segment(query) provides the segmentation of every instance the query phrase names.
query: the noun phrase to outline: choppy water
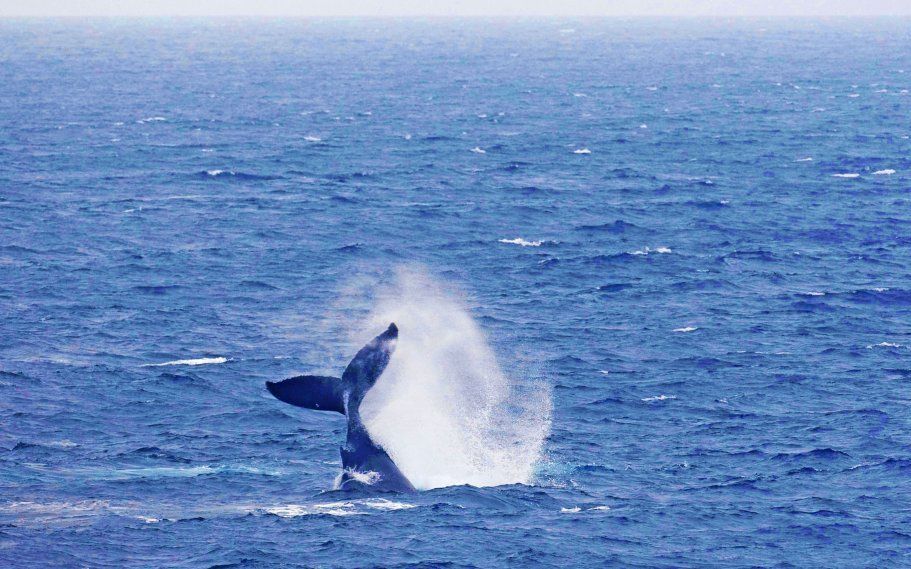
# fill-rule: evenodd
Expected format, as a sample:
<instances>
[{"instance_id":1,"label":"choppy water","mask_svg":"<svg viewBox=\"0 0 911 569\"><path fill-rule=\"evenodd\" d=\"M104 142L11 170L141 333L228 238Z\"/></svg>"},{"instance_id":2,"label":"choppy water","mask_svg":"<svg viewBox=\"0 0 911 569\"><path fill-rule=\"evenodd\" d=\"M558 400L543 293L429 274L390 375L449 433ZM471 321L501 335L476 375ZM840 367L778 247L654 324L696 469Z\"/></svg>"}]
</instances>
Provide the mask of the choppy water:
<instances>
[{"instance_id":1,"label":"choppy water","mask_svg":"<svg viewBox=\"0 0 911 569\"><path fill-rule=\"evenodd\" d=\"M911 564L911 269L911 140L911 37L907 20L811 22L555 21L337 21L282 23L254 20L210 22L8 22L0 29L0 566L639 567L899 567ZM402 318L403 353L371 418L409 476L430 490L407 496L348 495L330 491L339 466L342 420L285 406L267 395L262 382L305 372L336 373L388 315ZM402 286L400 274L424 275Z\"/></svg>"}]
</instances>

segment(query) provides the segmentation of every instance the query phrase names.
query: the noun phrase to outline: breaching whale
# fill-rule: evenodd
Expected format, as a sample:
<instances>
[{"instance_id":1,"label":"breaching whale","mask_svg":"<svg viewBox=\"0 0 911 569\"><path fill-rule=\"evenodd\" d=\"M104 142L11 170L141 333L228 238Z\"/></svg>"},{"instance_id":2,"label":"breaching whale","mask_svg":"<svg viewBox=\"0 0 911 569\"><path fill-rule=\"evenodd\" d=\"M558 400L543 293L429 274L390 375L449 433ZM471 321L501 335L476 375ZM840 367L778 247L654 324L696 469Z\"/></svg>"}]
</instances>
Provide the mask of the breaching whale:
<instances>
[{"instance_id":1,"label":"breaching whale","mask_svg":"<svg viewBox=\"0 0 911 569\"><path fill-rule=\"evenodd\" d=\"M372 440L360 416L360 406L367 392L372 388L387 366L394 350L398 336L398 328L392 322L387 329L363 347L350 362L340 378L307 375L294 377L277 382L266 381L267 389L279 400L293 405L310 409L343 413L347 418L347 432L346 443L341 449L343 471L339 487L343 490L365 482L373 490L395 492L412 492L416 489L401 472L384 449Z\"/></svg>"}]
</instances>

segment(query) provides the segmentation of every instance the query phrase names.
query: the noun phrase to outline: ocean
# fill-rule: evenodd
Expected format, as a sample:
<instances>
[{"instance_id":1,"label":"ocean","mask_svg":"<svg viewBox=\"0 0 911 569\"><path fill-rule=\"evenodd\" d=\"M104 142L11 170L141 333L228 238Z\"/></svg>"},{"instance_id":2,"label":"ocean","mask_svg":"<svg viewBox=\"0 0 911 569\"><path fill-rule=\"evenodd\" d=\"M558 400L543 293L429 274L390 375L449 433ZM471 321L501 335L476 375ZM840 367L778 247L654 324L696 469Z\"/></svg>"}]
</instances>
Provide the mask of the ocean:
<instances>
[{"instance_id":1,"label":"ocean","mask_svg":"<svg viewBox=\"0 0 911 569\"><path fill-rule=\"evenodd\" d=\"M757 20L634 19L94 20L0 21L0 567L906 567L911 565L911 94L911 28L907 19ZM365 422L420 493L396 494L335 490L346 423L337 415L294 408L271 397L263 383L301 374L338 375L357 350L394 320L400 329L398 349L365 404Z\"/></svg>"}]
</instances>

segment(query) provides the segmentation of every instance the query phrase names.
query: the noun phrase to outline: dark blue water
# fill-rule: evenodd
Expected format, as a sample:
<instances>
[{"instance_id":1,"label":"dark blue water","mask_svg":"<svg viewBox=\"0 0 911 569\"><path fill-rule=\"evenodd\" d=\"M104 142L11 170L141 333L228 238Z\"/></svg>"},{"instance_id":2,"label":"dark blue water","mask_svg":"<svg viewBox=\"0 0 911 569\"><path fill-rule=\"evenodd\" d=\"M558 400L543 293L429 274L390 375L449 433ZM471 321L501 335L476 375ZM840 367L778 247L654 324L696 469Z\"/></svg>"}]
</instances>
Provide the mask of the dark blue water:
<instances>
[{"instance_id":1,"label":"dark blue water","mask_svg":"<svg viewBox=\"0 0 911 569\"><path fill-rule=\"evenodd\" d=\"M0 23L0 565L11 567L438 567L858 567L911 565L911 140L911 32L907 21L561 21L87 22L73 20ZM541 380L551 387L550 426L523 484L445 486L406 496L351 495L333 490L345 424L338 418L285 406L268 395L262 383L300 373L335 373L369 336L379 288L394 284L404 266L462 294L459 301L479 328L516 393ZM427 468L467 481L448 461L452 444L430 438L438 454ZM435 358L423 370L428 377L466 364ZM403 440L420 433L431 409L417 424L402 412ZM436 316L431 302L417 305L433 327ZM484 442L510 454L509 437ZM430 350L447 335L422 334ZM447 397L452 409L474 410L457 397Z\"/></svg>"}]
</instances>

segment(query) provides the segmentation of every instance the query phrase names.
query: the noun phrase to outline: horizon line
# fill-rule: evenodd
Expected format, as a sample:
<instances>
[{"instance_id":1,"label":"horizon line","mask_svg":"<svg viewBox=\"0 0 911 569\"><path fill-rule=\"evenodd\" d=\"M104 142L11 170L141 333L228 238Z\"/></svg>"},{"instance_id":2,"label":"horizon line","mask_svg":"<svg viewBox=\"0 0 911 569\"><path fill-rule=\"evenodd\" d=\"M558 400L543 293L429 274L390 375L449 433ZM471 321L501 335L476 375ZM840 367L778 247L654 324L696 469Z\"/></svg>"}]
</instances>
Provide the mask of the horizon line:
<instances>
[{"instance_id":1,"label":"horizon line","mask_svg":"<svg viewBox=\"0 0 911 569\"><path fill-rule=\"evenodd\" d=\"M44 14L38 13L0 14L0 20L33 19L146 19L154 18L191 19L209 18L218 19L280 19L301 20L324 19L362 19L385 20L408 19L441 19L448 20L471 19L507 19L518 20L541 19L624 19L631 18L681 20L704 19L735 19L739 20L762 19L848 19L911 18L910 12L887 12L868 14L838 13L834 14L797 14L775 13L735 14L698 13L686 14L626 13L611 14L575 13L563 14L551 13L529 14L494 13L454 14L423 13L413 14L339 13L304 14L296 13L221 13L217 14L189 13L165 13L107 14L92 13L80 14Z\"/></svg>"}]
</instances>

